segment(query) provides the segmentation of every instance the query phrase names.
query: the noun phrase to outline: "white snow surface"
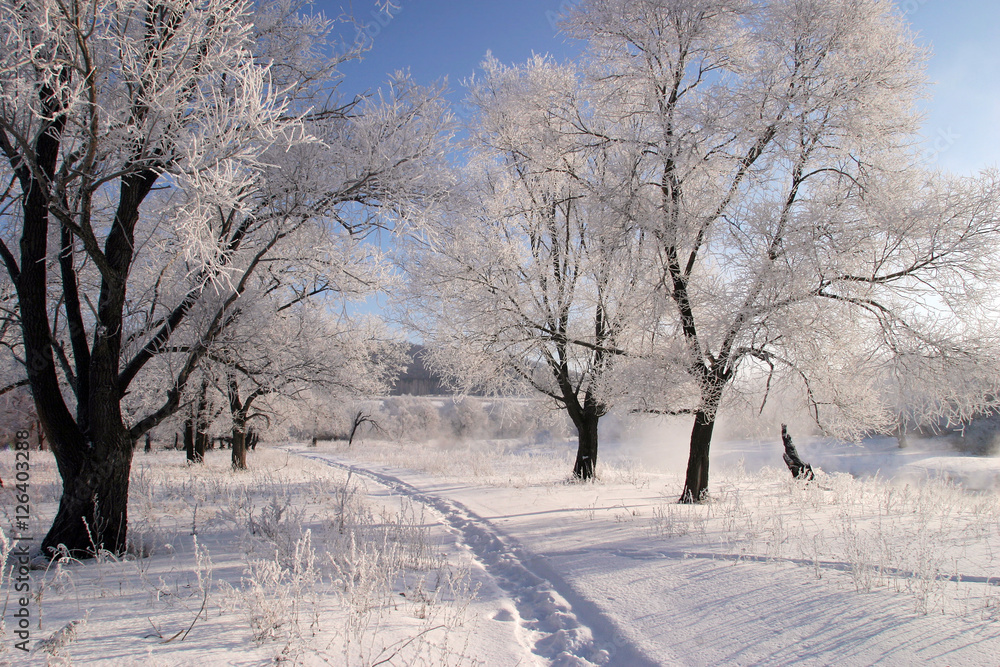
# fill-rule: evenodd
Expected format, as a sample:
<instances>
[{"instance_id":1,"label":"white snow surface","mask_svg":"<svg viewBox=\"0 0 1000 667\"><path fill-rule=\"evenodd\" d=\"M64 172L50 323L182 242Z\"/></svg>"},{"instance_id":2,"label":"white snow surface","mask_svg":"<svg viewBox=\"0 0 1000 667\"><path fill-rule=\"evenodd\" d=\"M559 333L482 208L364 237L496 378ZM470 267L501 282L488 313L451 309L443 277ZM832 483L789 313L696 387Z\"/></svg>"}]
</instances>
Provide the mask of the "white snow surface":
<instances>
[{"instance_id":1,"label":"white snow surface","mask_svg":"<svg viewBox=\"0 0 1000 667\"><path fill-rule=\"evenodd\" d=\"M0 664L203 665L325 664L344 665L1000 665L1000 460L956 455L935 442L914 442L904 451L888 438L854 445L802 437L798 451L820 472L813 483L796 481L781 467L779 440L719 442L714 445L710 501L695 506L675 504L682 487L682 464L636 441L604 443L597 482L569 482L572 443L536 444L508 441L414 443L294 444L250 454L252 491L289 498L285 515L297 517L290 539L265 542L239 529L239 494L225 493L227 452L210 452L204 473L182 465L180 451L136 455L131 522L147 521L150 558L66 562L35 574L35 641L52 637L66 645L24 657L13 650L8 610ZM311 549L318 564L356 547L343 542L345 506L356 501L377 509L367 531L397 525L394 541L412 545L388 595L369 594L360 608L346 573L359 582L366 555L352 551L335 570L289 565ZM251 527L286 525L263 510L268 504L245 490ZM151 480L170 480L189 497L169 499L146 490ZM52 471L38 465L40 514L58 498L44 480ZM285 558L284 578L265 586L261 563ZM261 632L259 615L270 606L285 614L271 631ZM11 461L4 451L0 471L6 480Z\"/></svg>"}]
</instances>

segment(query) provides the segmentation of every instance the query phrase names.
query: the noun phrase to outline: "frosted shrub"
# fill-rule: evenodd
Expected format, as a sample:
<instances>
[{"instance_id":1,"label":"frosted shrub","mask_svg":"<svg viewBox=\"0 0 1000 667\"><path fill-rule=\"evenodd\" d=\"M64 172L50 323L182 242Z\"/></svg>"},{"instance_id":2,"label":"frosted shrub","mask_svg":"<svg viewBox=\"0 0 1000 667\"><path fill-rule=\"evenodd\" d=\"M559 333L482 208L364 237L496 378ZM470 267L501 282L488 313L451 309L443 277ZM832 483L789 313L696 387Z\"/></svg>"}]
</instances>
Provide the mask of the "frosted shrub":
<instances>
[{"instance_id":1,"label":"frosted shrub","mask_svg":"<svg viewBox=\"0 0 1000 667\"><path fill-rule=\"evenodd\" d=\"M238 633L251 662L274 660L288 664L331 664L366 667L391 656L394 664L463 664L448 637L463 620L475 591L467 572L446 562L433 544L421 503L388 501L373 504L361 479L285 452L264 448L251 455L249 471L233 475L227 453L210 452L202 466L187 466L180 452L158 451L147 456L132 470L129 554L121 558L103 551L83 563L64 552L52 560L48 570L34 574L33 600L39 640L51 635L38 659L44 665L94 661L104 630L82 633L81 619L89 608L100 615L102 626L112 609L142 609L141 616L121 618L129 633L149 639L148 646L156 653L217 647L217 627ZM3 564L12 546L6 533L0 532L0 592L10 587ZM38 456L39 486L56 471L43 454ZM0 664L11 657L10 641L0 642ZM167 664L151 654L142 664ZM136 661L134 651L122 663Z\"/></svg>"},{"instance_id":2,"label":"frosted shrub","mask_svg":"<svg viewBox=\"0 0 1000 667\"><path fill-rule=\"evenodd\" d=\"M668 504L664 503L653 508L650 523L650 529L658 537L664 538L685 536L693 533L704 537L705 531L705 518L699 513L692 513L689 508L673 503Z\"/></svg>"},{"instance_id":3,"label":"frosted shrub","mask_svg":"<svg viewBox=\"0 0 1000 667\"><path fill-rule=\"evenodd\" d=\"M66 648L77 639L79 633L86 625L87 621L86 616L84 619L71 621L48 637L36 643L33 651L48 654L50 658L47 664L71 664Z\"/></svg>"},{"instance_id":4,"label":"frosted shrub","mask_svg":"<svg viewBox=\"0 0 1000 667\"><path fill-rule=\"evenodd\" d=\"M129 487L129 528L127 536L127 553L138 559L147 559L163 547L168 541L158 522L158 511L156 493L157 481L148 465L133 466Z\"/></svg>"},{"instance_id":5,"label":"frosted shrub","mask_svg":"<svg viewBox=\"0 0 1000 667\"><path fill-rule=\"evenodd\" d=\"M248 552L255 553L263 549L268 558L274 557L287 562L295 552L297 542L302 535L305 512L303 508L294 506L292 492L274 479L266 479L260 494L254 492L250 486L241 485L230 493L226 507L218 511L212 522L235 527L242 535L242 543Z\"/></svg>"},{"instance_id":6,"label":"frosted shrub","mask_svg":"<svg viewBox=\"0 0 1000 667\"><path fill-rule=\"evenodd\" d=\"M296 542L291 562L287 563L277 559L252 559L248 561L240 589L229 588L226 595L228 608L237 609L243 613L250 627L253 640L259 643L268 640L302 638L304 630L313 631L319 626L317 582L321 576L315 568L315 552L312 546L311 533L308 529ZM308 627L303 627L308 619Z\"/></svg>"},{"instance_id":7,"label":"frosted shrub","mask_svg":"<svg viewBox=\"0 0 1000 667\"><path fill-rule=\"evenodd\" d=\"M425 506L405 499L401 505L399 512L393 513L383 510L379 527L374 532L377 537L381 532L381 540L376 539L385 548L394 545L393 552L397 560L392 561L393 567L398 570L427 570L435 567L439 564L432 551L429 539Z\"/></svg>"},{"instance_id":8,"label":"frosted shrub","mask_svg":"<svg viewBox=\"0 0 1000 667\"><path fill-rule=\"evenodd\" d=\"M445 414L452 432L457 438L468 439L492 435L491 418L484 408L481 400L471 397L466 397L459 399L454 399L445 406Z\"/></svg>"},{"instance_id":9,"label":"frosted shrub","mask_svg":"<svg viewBox=\"0 0 1000 667\"><path fill-rule=\"evenodd\" d=\"M334 548L328 550L328 558L333 571L336 586L343 591L345 602L359 614L385 602L395 583L406 571L422 571L429 570L439 565L430 547L422 509L418 515L412 503L404 503L397 514L384 510L377 521L367 512L356 514L353 520L347 522Z\"/></svg>"},{"instance_id":10,"label":"frosted shrub","mask_svg":"<svg viewBox=\"0 0 1000 667\"><path fill-rule=\"evenodd\" d=\"M294 660L293 655L318 651L307 640L320 631L333 632L332 644L341 646L343 657L334 658L335 664L366 664L382 650L377 629L401 609L422 621L441 616L446 624L455 624L474 593L466 580L451 574L431 545L422 505L408 501L374 514L366 500L363 486L349 473L346 478L315 477L303 484L293 483L272 473L254 473L254 479L244 479L229 491L225 505L210 523L236 529L245 554L243 575L237 586L221 583L224 610L240 614L257 644L284 643L280 660ZM421 639L408 646L407 653L427 643ZM411 603L401 607L401 599Z\"/></svg>"},{"instance_id":11,"label":"frosted shrub","mask_svg":"<svg viewBox=\"0 0 1000 667\"><path fill-rule=\"evenodd\" d=\"M251 534L275 545L279 558L287 559L298 550L298 541L295 536L300 533L304 514L302 509L294 507L290 496L281 494L273 494L267 500L267 504L262 507L258 515L250 514L250 523L249 527Z\"/></svg>"},{"instance_id":12,"label":"frosted shrub","mask_svg":"<svg viewBox=\"0 0 1000 667\"><path fill-rule=\"evenodd\" d=\"M346 550L335 554L327 553L332 572L334 586L342 592L342 601L357 615L362 615L381 605L391 588L394 573L384 566L384 551L380 550L376 544L358 541L353 534L348 538Z\"/></svg>"},{"instance_id":13,"label":"frosted shrub","mask_svg":"<svg viewBox=\"0 0 1000 667\"><path fill-rule=\"evenodd\" d=\"M846 561L849 565L851 577L858 592L869 592L874 587L885 583L884 574L888 568L887 559L887 550L879 532L859 527L851 515L842 512L838 525L842 551Z\"/></svg>"},{"instance_id":14,"label":"frosted shrub","mask_svg":"<svg viewBox=\"0 0 1000 667\"><path fill-rule=\"evenodd\" d=\"M441 418L439 410L431 400L418 397L405 396L391 398L385 401L384 409L387 413L383 427L396 439L418 441L438 438L441 434Z\"/></svg>"}]
</instances>

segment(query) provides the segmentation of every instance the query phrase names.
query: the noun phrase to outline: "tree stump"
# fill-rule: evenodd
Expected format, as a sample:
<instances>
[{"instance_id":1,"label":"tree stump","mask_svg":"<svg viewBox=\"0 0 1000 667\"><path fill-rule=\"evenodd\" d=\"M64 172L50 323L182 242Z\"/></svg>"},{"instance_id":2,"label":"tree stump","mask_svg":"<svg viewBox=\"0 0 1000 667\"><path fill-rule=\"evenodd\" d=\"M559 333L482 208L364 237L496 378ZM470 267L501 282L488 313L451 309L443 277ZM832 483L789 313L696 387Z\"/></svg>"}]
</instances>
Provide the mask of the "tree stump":
<instances>
[{"instance_id":1,"label":"tree stump","mask_svg":"<svg viewBox=\"0 0 1000 667\"><path fill-rule=\"evenodd\" d=\"M808 481L813 480L815 476L810 464L803 462L800 458L790 436L787 431L787 425L781 424L781 435L784 448L783 459L794 478Z\"/></svg>"}]
</instances>

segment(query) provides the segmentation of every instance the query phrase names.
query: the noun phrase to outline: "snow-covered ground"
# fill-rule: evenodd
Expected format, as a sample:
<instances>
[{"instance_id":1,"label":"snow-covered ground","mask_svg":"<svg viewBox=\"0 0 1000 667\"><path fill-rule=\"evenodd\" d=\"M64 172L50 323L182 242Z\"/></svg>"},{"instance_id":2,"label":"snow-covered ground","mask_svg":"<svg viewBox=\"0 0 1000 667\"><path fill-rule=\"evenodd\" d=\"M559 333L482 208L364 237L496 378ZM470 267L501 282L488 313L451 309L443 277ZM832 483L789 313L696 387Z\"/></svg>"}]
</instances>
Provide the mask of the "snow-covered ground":
<instances>
[{"instance_id":1,"label":"snow-covered ground","mask_svg":"<svg viewBox=\"0 0 1000 667\"><path fill-rule=\"evenodd\" d=\"M1000 468L996 459L957 456L934 443L914 442L903 451L890 439L858 446L801 438L801 456L823 471L813 483L795 482L781 466L779 441L730 441L715 444L710 503L679 506L683 453L626 439L605 445L597 483L569 483L571 445L532 445L511 441L412 443L367 442L273 447L251 454L251 471L236 476L227 469L228 452L210 452L205 469L186 466L179 451L136 455L130 512L134 550L150 557L56 563L34 575L32 639L54 638L27 658L14 651L9 610L6 614L0 664L215 665L312 664L349 665L870 665L997 665L1000 654ZM33 501L40 533L58 500L54 465L40 453L33 463ZM13 458L1 452L0 473L7 480Z\"/></svg>"}]
</instances>

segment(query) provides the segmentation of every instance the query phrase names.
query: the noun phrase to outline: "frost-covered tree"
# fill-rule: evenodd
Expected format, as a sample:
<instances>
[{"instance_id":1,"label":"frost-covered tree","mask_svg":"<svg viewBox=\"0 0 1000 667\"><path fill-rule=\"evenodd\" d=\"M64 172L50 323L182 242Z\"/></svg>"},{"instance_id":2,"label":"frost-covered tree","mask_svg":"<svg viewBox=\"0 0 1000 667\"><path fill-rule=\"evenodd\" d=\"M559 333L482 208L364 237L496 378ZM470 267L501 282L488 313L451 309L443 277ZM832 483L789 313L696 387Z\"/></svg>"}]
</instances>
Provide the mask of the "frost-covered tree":
<instances>
[{"instance_id":1,"label":"frost-covered tree","mask_svg":"<svg viewBox=\"0 0 1000 667\"><path fill-rule=\"evenodd\" d=\"M278 313L264 312L259 327L242 326L232 332L243 339L222 338L209 354L214 369L228 401L232 448L233 469L246 469L246 439L249 419L254 414L272 416L276 424L280 419L280 403L291 400L309 403L312 391L320 390L329 396L377 395L385 392L402 359L398 347L377 320L364 321L332 315L323 304L311 308L302 303L291 307L278 306Z\"/></svg>"},{"instance_id":2,"label":"frost-covered tree","mask_svg":"<svg viewBox=\"0 0 1000 667\"><path fill-rule=\"evenodd\" d=\"M99 0L95 2L41 0L0 5L0 149L4 153L3 179L11 184L14 206L4 206L0 255L16 288L27 373L34 399L63 481L63 493L54 523L42 544L46 550L61 544L80 555L101 547L119 553L125 548L128 480L134 441L182 407L189 385L217 339L240 325L243 306L260 285L259 274L298 263L308 272L302 235L336 234L348 245L375 222L364 211L420 200L434 187L427 164L440 158L447 114L435 91L423 91L398 78L387 95L341 102L335 94L337 64L358 50L330 57L330 21L298 14L290 3Z\"/></svg>"},{"instance_id":3,"label":"frost-covered tree","mask_svg":"<svg viewBox=\"0 0 1000 667\"><path fill-rule=\"evenodd\" d=\"M427 224L424 244L408 253L410 321L424 334L432 353L432 365L463 389L480 388L501 392L538 391L566 410L578 433L578 448L573 473L584 480L594 476L598 450L598 423L613 401L603 387L618 358L635 340L639 320L648 309L642 305L644 234L628 222L630 201L614 189L620 180L617 146L579 133L571 119L588 113L575 69L538 57L520 67L506 67L489 58L482 76L469 86L468 102L475 111L469 126L470 152L462 180L468 187L451 202L453 209Z\"/></svg>"},{"instance_id":4,"label":"frost-covered tree","mask_svg":"<svg viewBox=\"0 0 1000 667\"><path fill-rule=\"evenodd\" d=\"M699 501L707 491L710 441L724 394L755 380L762 391L782 379L799 386L816 421L842 432L894 424L896 404L883 400L895 379L927 389L944 386L952 372L968 372L970 382L960 396L923 400L925 410L963 411L985 403L998 375L988 353L989 328L981 328L984 287L996 264L998 182L994 174L962 182L915 167L916 98L923 92L923 60L894 5L887 0L684 0L583 0L566 13L564 28L571 35L588 41L587 68L596 91L589 102L620 121L590 128L585 118L576 123L580 133L631 147L641 175L642 206L635 221L657 242L658 293L666 304L658 329L661 340L681 343L666 356L668 377L692 386L693 395L663 408L695 415L683 502Z\"/></svg>"}]
</instances>

